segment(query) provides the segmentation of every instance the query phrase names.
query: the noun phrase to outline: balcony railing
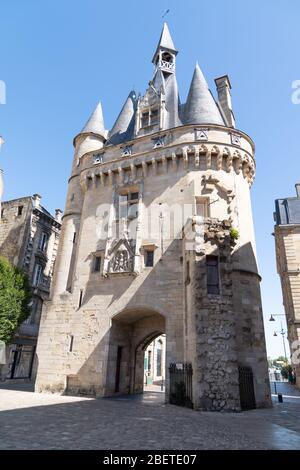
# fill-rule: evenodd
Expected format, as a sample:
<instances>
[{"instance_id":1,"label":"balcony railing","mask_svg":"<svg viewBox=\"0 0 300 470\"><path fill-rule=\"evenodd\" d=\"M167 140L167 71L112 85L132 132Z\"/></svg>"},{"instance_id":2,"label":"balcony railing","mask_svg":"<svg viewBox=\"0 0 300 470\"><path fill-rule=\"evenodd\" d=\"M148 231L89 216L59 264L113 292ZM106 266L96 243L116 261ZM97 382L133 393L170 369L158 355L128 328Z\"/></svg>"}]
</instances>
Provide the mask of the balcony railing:
<instances>
[{"instance_id":1,"label":"balcony railing","mask_svg":"<svg viewBox=\"0 0 300 470\"><path fill-rule=\"evenodd\" d=\"M163 60L161 60L160 65L163 68L167 70L173 71L174 69L174 64L175 66L174 62L170 62Z\"/></svg>"},{"instance_id":2,"label":"balcony railing","mask_svg":"<svg viewBox=\"0 0 300 470\"><path fill-rule=\"evenodd\" d=\"M23 322L18 329L18 333L19 335L30 336L36 337L38 335L39 325L34 323L29 323Z\"/></svg>"}]
</instances>

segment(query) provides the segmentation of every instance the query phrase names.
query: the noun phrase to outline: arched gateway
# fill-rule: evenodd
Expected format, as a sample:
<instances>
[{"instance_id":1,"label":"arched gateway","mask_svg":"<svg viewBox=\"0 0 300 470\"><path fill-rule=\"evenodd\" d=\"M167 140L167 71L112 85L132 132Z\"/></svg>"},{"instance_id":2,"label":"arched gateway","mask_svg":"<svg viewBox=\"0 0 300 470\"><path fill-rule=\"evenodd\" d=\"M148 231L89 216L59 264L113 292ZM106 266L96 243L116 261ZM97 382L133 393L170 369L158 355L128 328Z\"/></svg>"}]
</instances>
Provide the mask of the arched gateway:
<instances>
[{"instance_id":1,"label":"arched gateway","mask_svg":"<svg viewBox=\"0 0 300 470\"><path fill-rule=\"evenodd\" d=\"M110 374L108 382L107 393L138 393L143 392L144 378L144 352L148 345L158 336L166 332L165 318L157 312L145 308L141 309L125 310L119 314L113 317L111 329L109 348Z\"/></svg>"},{"instance_id":2,"label":"arched gateway","mask_svg":"<svg viewBox=\"0 0 300 470\"><path fill-rule=\"evenodd\" d=\"M171 363L173 397L176 403L184 392L182 385L173 380L191 371L187 381L194 408L206 410L238 410L242 407L270 406L270 396L260 293L260 277L257 270L250 192L255 173L254 144L246 134L236 129L231 105L229 77L225 76L216 79L218 98L216 102L197 63L186 102L180 103L176 75L176 50L166 23L153 58L154 75L143 97L131 91L114 125L109 132L105 129L100 103L83 129L74 139L75 152L54 275L50 301L44 306L37 351L39 363L36 390L89 395L100 397L123 393L136 393L142 390L143 351L156 335L165 333L167 339L166 356L167 401L168 393L169 368Z\"/></svg>"}]
</instances>

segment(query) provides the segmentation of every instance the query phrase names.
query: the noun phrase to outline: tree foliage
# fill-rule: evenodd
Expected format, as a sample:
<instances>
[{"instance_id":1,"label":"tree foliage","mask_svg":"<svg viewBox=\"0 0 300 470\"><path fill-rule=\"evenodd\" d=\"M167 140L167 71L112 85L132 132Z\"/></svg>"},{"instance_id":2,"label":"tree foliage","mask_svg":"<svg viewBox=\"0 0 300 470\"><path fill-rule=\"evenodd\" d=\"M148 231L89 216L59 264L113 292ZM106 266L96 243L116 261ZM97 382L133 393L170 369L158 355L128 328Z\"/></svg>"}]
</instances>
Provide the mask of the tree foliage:
<instances>
[{"instance_id":1,"label":"tree foliage","mask_svg":"<svg viewBox=\"0 0 300 470\"><path fill-rule=\"evenodd\" d=\"M31 288L27 277L21 270L14 266L4 257L0 257L0 340L4 341L6 344L10 343L18 326L29 316L30 312L29 303L31 299Z\"/></svg>"}]
</instances>

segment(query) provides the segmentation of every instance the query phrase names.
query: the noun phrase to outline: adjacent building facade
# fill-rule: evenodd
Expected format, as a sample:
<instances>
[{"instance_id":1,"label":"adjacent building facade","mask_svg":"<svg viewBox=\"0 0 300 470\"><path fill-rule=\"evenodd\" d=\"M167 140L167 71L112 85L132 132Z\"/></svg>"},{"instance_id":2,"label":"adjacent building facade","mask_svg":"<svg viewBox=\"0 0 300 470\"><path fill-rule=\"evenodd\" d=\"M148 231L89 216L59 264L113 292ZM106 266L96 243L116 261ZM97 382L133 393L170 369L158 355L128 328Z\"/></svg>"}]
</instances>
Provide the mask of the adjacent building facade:
<instances>
[{"instance_id":1,"label":"adjacent building facade","mask_svg":"<svg viewBox=\"0 0 300 470\"><path fill-rule=\"evenodd\" d=\"M130 92L111 131L105 129L101 105L99 104L81 132L74 139L74 156L50 300L44 304L37 351L39 364L35 391L104 396L142 391L144 380L144 352L153 340L164 333L166 340L166 397L170 392L169 363L184 371L187 363L192 374L191 401L195 409L212 410L237 410L271 405L260 292L260 278L257 267L250 195L250 190L255 174L254 144L248 135L236 128L231 103L229 78L225 75L215 80L219 100L214 99L198 63L195 68L186 102L180 102L176 74L177 50L165 24L153 58L154 74L143 97Z\"/></svg>"},{"instance_id":2,"label":"adjacent building facade","mask_svg":"<svg viewBox=\"0 0 300 470\"><path fill-rule=\"evenodd\" d=\"M275 241L277 269L281 282L284 306L286 315L288 330L288 338L292 357L292 365L296 374L296 385L300 390L300 365L299 363L300 357L296 350L299 350L300 342L300 184L296 184L296 197L292 197L276 200L274 216L275 222ZM295 354L296 361L293 361L293 354Z\"/></svg>"},{"instance_id":3,"label":"adjacent building facade","mask_svg":"<svg viewBox=\"0 0 300 470\"><path fill-rule=\"evenodd\" d=\"M54 218L41 204L41 196L36 195L2 202L0 226L0 255L6 257L11 263L20 268L27 274L32 285L33 297L30 316L17 330L13 344L7 346L7 354L6 365L1 368L1 379L29 379L35 377L37 364L35 353L41 313L43 302L48 298L53 269L56 256L61 225L61 211L57 210Z\"/></svg>"}]
</instances>

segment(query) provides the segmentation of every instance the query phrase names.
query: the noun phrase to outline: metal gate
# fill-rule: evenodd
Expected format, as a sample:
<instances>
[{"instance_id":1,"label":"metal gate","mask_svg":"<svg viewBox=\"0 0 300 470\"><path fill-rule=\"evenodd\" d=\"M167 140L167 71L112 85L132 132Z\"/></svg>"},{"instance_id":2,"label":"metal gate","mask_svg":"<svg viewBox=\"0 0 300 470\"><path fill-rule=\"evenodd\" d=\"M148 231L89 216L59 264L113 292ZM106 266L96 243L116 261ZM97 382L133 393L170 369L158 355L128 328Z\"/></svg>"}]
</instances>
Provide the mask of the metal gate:
<instances>
[{"instance_id":1,"label":"metal gate","mask_svg":"<svg viewBox=\"0 0 300 470\"><path fill-rule=\"evenodd\" d=\"M14 344L10 354L9 363L9 368L7 376L8 379L30 379L31 377L36 347L34 345L30 345Z\"/></svg>"},{"instance_id":2,"label":"metal gate","mask_svg":"<svg viewBox=\"0 0 300 470\"><path fill-rule=\"evenodd\" d=\"M192 393L192 373L193 375L192 366L190 363L171 363L169 367L170 383L169 402L176 405L190 407L188 408L193 408Z\"/></svg>"},{"instance_id":3,"label":"metal gate","mask_svg":"<svg viewBox=\"0 0 300 470\"><path fill-rule=\"evenodd\" d=\"M253 373L251 367L244 367L240 366L238 369L239 373L239 379L240 401L242 410L248 410L256 408L255 396L253 378Z\"/></svg>"}]
</instances>

